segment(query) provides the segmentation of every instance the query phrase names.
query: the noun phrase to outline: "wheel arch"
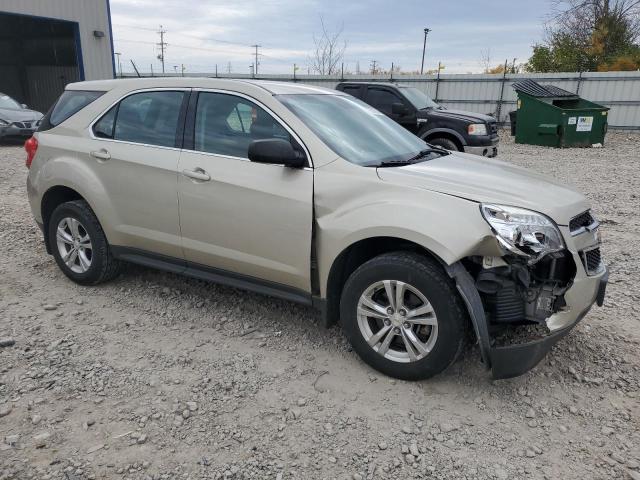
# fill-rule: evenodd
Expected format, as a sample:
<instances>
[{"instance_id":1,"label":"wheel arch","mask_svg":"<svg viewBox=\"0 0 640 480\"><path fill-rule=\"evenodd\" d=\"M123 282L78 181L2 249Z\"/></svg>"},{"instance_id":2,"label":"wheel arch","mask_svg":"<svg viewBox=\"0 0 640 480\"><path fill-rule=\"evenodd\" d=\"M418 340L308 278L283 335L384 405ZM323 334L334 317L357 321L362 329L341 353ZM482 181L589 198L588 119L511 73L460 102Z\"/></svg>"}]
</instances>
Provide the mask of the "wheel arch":
<instances>
[{"instance_id":1,"label":"wheel arch","mask_svg":"<svg viewBox=\"0 0 640 480\"><path fill-rule=\"evenodd\" d=\"M420 133L419 137L428 142L430 140L437 138L446 138L454 142L461 152L467 143L462 135L458 132L452 129L444 128L434 128Z\"/></svg>"},{"instance_id":2,"label":"wheel arch","mask_svg":"<svg viewBox=\"0 0 640 480\"><path fill-rule=\"evenodd\" d=\"M62 185L56 185L51 187L43 194L40 207L42 218L44 239L47 253L52 254L49 242L49 222L51 215L55 209L60 205L67 202L77 200L81 200L88 201L79 192L72 188Z\"/></svg>"},{"instance_id":3,"label":"wheel arch","mask_svg":"<svg viewBox=\"0 0 640 480\"><path fill-rule=\"evenodd\" d=\"M411 240L393 236L374 236L355 241L341 251L334 259L329 270L326 282L325 310L324 314L326 327L338 324L341 292L346 281L353 272L361 265L367 261L381 254L396 251L413 251L434 259L446 270L447 264L440 256L424 246Z\"/></svg>"}]
</instances>

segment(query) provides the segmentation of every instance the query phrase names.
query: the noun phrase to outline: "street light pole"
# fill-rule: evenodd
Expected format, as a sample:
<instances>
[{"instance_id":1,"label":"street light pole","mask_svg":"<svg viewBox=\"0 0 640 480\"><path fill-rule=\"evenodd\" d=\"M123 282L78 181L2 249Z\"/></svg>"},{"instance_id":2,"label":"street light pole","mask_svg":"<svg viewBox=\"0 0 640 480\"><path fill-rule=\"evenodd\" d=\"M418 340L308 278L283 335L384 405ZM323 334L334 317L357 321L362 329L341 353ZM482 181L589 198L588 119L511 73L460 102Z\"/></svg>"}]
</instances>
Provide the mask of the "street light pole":
<instances>
[{"instance_id":1,"label":"street light pole","mask_svg":"<svg viewBox=\"0 0 640 480\"><path fill-rule=\"evenodd\" d=\"M427 35L432 30L428 28L424 28L424 39L422 56L422 60L420 74L422 75L424 71L424 63L426 47L426 43Z\"/></svg>"}]
</instances>

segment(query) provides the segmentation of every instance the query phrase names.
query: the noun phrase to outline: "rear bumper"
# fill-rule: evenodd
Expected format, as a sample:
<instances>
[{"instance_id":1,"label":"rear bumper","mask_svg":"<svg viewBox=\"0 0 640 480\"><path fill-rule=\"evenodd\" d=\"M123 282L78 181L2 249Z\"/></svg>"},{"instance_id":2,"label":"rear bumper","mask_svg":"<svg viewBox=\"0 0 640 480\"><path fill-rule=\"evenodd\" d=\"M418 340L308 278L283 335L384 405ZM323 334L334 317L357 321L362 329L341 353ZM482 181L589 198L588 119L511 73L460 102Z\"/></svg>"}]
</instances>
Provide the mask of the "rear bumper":
<instances>
[{"instance_id":1,"label":"rear bumper","mask_svg":"<svg viewBox=\"0 0 640 480\"><path fill-rule=\"evenodd\" d=\"M493 379L504 379L519 376L533 368L542 360L553 346L573 329L586 315L593 305L593 300L587 307L578 314L572 323L551 333L542 339L526 343L501 347L491 347L489 354ZM599 306L603 305L608 279L608 271L606 270L596 280L594 301Z\"/></svg>"}]
</instances>

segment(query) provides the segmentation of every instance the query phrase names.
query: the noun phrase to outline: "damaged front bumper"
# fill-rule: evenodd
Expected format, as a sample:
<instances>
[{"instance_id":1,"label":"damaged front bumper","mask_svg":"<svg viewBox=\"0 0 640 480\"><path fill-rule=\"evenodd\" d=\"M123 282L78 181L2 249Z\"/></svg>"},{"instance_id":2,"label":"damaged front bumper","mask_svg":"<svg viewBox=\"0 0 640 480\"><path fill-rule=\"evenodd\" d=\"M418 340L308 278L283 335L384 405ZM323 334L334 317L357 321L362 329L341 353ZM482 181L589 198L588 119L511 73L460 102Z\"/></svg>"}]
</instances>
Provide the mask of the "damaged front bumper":
<instances>
[{"instance_id":1,"label":"damaged front bumper","mask_svg":"<svg viewBox=\"0 0 640 480\"><path fill-rule=\"evenodd\" d=\"M553 346L566 335L584 318L591 308L594 302L599 306L603 305L608 279L608 271L606 267L599 276L583 278L582 281L588 283L585 287L593 290L593 300L567 323L563 323L561 327L553 329L554 315L548 320L547 325L552 331L549 335L541 339L526 343L497 347L490 347L489 356L491 370L493 379L504 379L519 376L533 368L542 360ZM562 316L569 317L568 312L561 312Z\"/></svg>"},{"instance_id":2,"label":"damaged front bumper","mask_svg":"<svg viewBox=\"0 0 640 480\"><path fill-rule=\"evenodd\" d=\"M543 338L529 342L497 347L491 337L483 303L473 278L460 262L447 267L449 275L455 280L458 290L467 306L477 337L483 362L487 368L491 370L493 379L504 379L522 375L537 365L554 345L574 328L588 312L594 303L602 307L608 280L608 271L605 267L596 275L579 274L565 294L567 301L567 308L550 316L545 323L551 332Z\"/></svg>"}]
</instances>

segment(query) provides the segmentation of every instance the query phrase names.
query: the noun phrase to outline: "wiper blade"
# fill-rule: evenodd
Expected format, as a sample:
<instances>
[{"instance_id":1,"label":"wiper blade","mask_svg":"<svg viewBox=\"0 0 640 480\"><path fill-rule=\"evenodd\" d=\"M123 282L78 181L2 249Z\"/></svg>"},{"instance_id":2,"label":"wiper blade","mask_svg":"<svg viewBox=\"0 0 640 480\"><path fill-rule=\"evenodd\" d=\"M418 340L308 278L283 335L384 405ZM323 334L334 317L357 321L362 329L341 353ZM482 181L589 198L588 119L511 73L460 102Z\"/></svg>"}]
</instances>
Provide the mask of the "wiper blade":
<instances>
[{"instance_id":1,"label":"wiper blade","mask_svg":"<svg viewBox=\"0 0 640 480\"><path fill-rule=\"evenodd\" d=\"M412 159L409 159L405 160L398 160L382 161L377 164L371 166L373 166L378 168L383 167L394 167L408 165L415 163Z\"/></svg>"},{"instance_id":2,"label":"wiper blade","mask_svg":"<svg viewBox=\"0 0 640 480\"><path fill-rule=\"evenodd\" d=\"M421 150L418 154L411 158L406 161L414 163L422 158L426 157L430 154L435 153L442 155L447 155L451 153L448 150L434 146L429 147L431 148Z\"/></svg>"},{"instance_id":3,"label":"wiper blade","mask_svg":"<svg viewBox=\"0 0 640 480\"><path fill-rule=\"evenodd\" d=\"M408 159L388 160L380 162L371 166L378 168L385 167L393 167L411 165L417 163L422 159L427 156L434 153L441 155L447 155L451 153L448 150L434 146L426 149L421 150L419 153Z\"/></svg>"}]
</instances>

